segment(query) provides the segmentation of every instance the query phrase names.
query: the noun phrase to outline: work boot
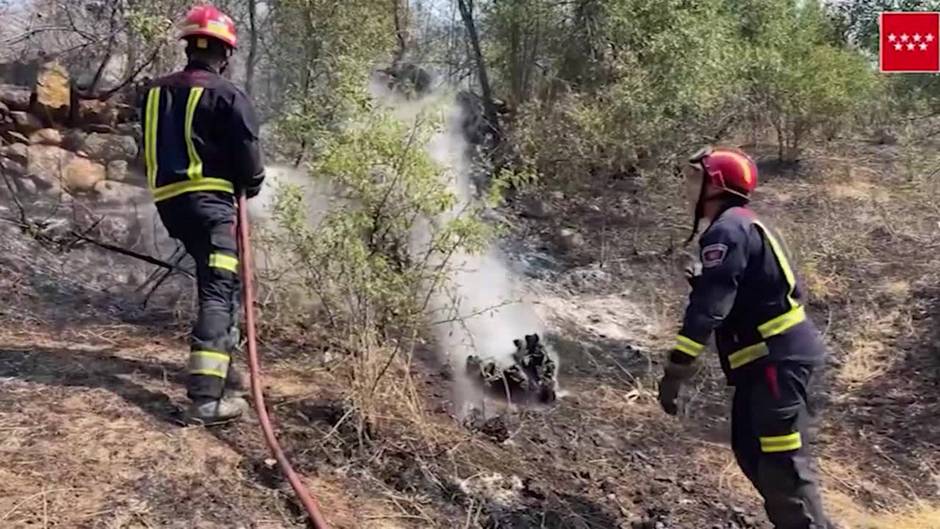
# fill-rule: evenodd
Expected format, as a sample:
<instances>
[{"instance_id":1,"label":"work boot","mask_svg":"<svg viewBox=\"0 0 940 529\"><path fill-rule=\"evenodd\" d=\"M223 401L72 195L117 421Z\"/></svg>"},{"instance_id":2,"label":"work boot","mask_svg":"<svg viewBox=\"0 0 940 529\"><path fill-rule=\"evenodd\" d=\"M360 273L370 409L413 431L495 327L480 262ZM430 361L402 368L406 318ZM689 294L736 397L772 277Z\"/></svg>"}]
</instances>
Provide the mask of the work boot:
<instances>
[{"instance_id":1,"label":"work boot","mask_svg":"<svg viewBox=\"0 0 940 529\"><path fill-rule=\"evenodd\" d=\"M238 419L248 408L247 402L242 397L224 397L220 399L202 398L194 400L186 411L185 417L188 424L207 426L222 424Z\"/></svg>"}]
</instances>

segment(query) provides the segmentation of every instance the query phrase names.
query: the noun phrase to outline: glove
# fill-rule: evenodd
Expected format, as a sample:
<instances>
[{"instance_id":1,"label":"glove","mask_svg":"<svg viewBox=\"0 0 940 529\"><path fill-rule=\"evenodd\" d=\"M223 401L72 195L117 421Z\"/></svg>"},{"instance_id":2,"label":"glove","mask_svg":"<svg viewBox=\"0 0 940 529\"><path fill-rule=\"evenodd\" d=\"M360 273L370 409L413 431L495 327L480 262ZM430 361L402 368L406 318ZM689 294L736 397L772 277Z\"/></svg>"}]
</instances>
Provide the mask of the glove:
<instances>
[{"instance_id":1,"label":"glove","mask_svg":"<svg viewBox=\"0 0 940 529\"><path fill-rule=\"evenodd\" d=\"M667 374L662 377L659 386L658 399L663 410L669 415L676 415L678 411L678 399L682 383L682 381Z\"/></svg>"},{"instance_id":2,"label":"glove","mask_svg":"<svg viewBox=\"0 0 940 529\"><path fill-rule=\"evenodd\" d=\"M680 364L669 360L665 368L664 375L661 380L659 386L658 399L664 411L670 415L676 415L678 412L678 403L681 386L687 380L694 374L695 368L694 364Z\"/></svg>"},{"instance_id":3,"label":"glove","mask_svg":"<svg viewBox=\"0 0 940 529\"><path fill-rule=\"evenodd\" d=\"M253 198L259 194L261 190L262 185L257 185L259 186L247 187L245 191L246 193L246 198L250 199Z\"/></svg>"},{"instance_id":4,"label":"glove","mask_svg":"<svg viewBox=\"0 0 940 529\"><path fill-rule=\"evenodd\" d=\"M701 263L697 262L691 262L684 270L684 274L689 285L694 289L696 286L698 280L701 276L702 272L702 267Z\"/></svg>"}]
</instances>

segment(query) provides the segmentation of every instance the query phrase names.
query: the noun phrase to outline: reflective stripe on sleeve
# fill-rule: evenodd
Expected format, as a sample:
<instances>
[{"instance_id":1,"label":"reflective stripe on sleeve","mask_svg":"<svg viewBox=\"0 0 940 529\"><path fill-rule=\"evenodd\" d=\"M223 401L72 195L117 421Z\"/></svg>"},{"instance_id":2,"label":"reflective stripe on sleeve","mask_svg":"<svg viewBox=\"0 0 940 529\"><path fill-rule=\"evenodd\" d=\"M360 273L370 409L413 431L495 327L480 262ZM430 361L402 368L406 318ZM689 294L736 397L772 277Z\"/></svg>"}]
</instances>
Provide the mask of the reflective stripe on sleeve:
<instances>
[{"instance_id":1,"label":"reflective stripe on sleeve","mask_svg":"<svg viewBox=\"0 0 940 529\"><path fill-rule=\"evenodd\" d=\"M675 349L694 358L700 355L705 348L705 345L694 341L687 337L682 335L678 335L676 340Z\"/></svg>"}]
</instances>

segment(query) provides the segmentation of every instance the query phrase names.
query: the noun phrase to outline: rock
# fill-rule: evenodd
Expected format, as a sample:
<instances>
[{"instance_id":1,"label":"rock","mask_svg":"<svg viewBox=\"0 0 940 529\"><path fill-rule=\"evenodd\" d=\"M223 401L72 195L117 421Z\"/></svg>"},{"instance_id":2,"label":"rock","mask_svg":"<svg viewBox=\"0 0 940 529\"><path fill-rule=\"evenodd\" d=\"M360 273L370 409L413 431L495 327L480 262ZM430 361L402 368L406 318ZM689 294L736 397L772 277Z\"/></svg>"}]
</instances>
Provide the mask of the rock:
<instances>
[{"instance_id":1,"label":"rock","mask_svg":"<svg viewBox=\"0 0 940 529\"><path fill-rule=\"evenodd\" d=\"M99 201L112 204L140 204L148 202L151 200L149 192L142 188L124 183L105 180L98 183L93 187Z\"/></svg>"},{"instance_id":2,"label":"rock","mask_svg":"<svg viewBox=\"0 0 940 529\"><path fill-rule=\"evenodd\" d=\"M114 134L115 130L112 126L104 124L89 124L84 127L84 129L90 132L96 133L109 134Z\"/></svg>"},{"instance_id":3,"label":"rock","mask_svg":"<svg viewBox=\"0 0 940 529\"><path fill-rule=\"evenodd\" d=\"M29 178L19 178L15 180L15 184L19 193L27 195L36 195L38 191L35 181Z\"/></svg>"},{"instance_id":4,"label":"rock","mask_svg":"<svg viewBox=\"0 0 940 529\"><path fill-rule=\"evenodd\" d=\"M83 125L90 125L94 124L112 126L117 122L117 109L112 106L108 102L96 100L81 100L78 104L78 118Z\"/></svg>"},{"instance_id":5,"label":"rock","mask_svg":"<svg viewBox=\"0 0 940 529\"><path fill-rule=\"evenodd\" d=\"M114 107L114 111L116 115L116 119L118 123L129 123L138 121L138 110L136 106L125 104L116 104Z\"/></svg>"},{"instance_id":6,"label":"rock","mask_svg":"<svg viewBox=\"0 0 940 529\"><path fill-rule=\"evenodd\" d=\"M28 111L30 104L31 93L29 88L20 86L5 84L0 84L0 101L12 111Z\"/></svg>"},{"instance_id":7,"label":"rock","mask_svg":"<svg viewBox=\"0 0 940 529\"><path fill-rule=\"evenodd\" d=\"M48 123L61 122L68 116L71 98L70 83L68 72L63 66L55 61L41 65L37 74L35 89L35 99L33 103L33 112L44 118Z\"/></svg>"},{"instance_id":8,"label":"rock","mask_svg":"<svg viewBox=\"0 0 940 529\"><path fill-rule=\"evenodd\" d=\"M73 154L59 147L42 145L33 145L28 148L27 174L34 178L42 191L61 186L61 182L65 168L74 157Z\"/></svg>"},{"instance_id":9,"label":"rock","mask_svg":"<svg viewBox=\"0 0 940 529\"><path fill-rule=\"evenodd\" d=\"M85 158L78 157L74 157L65 168L63 174L63 183L66 189L71 193L86 192L90 192L96 189L96 185L106 179L106 170L105 166Z\"/></svg>"},{"instance_id":10,"label":"rock","mask_svg":"<svg viewBox=\"0 0 940 529\"><path fill-rule=\"evenodd\" d=\"M66 149L72 151L78 151L84 149L86 134L79 130L75 129L69 129L64 133L61 146Z\"/></svg>"},{"instance_id":11,"label":"rock","mask_svg":"<svg viewBox=\"0 0 940 529\"><path fill-rule=\"evenodd\" d=\"M565 200L566 197L564 193L560 191L553 191L551 194L552 199L557 201L561 201Z\"/></svg>"},{"instance_id":12,"label":"rock","mask_svg":"<svg viewBox=\"0 0 940 529\"><path fill-rule=\"evenodd\" d=\"M61 145L63 139L61 134L58 130L49 128L41 129L35 132L30 136L29 140L31 144L37 144L59 146Z\"/></svg>"},{"instance_id":13,"label":"rock","mask_svg":"<svg viewBox=\"0 0 940 529\"><path fill-rule=\"evenodd\" d=\"M23 134L28 135L39 130L43 127L42 121L32 114L21 111L14 111L9 114L13 120L17 131Z\"/></svg>"},{"instance_id":14,"label":"rock","mask_svg":"<svg viewBox=\"0 0 940 529\"><path fill-rule=\"evenodd\" d=\"M22 178L26 176L26 167L21 163L10 158L0 158L0 170L6 175L18 178Z\"/></svg>"},{"instance_id":15,"label":"rock","mask_svg":"<svg viewBox=\"0 0 940 529\"><path fill-rule=\"evenodd\" d=\"M0 148L0 156L4 157L25 165L28 161L28 146L23 143L15 143Z\"/></svg>"},{"instance_id":16,"label":"rock","mask_svg":"<svg viewBox=\"0 0 940 529\"><path fill-rule=\"evenodd\" d=\"M138 146L136 141L132 137L123 135L113 134L92 133L85 138L83 150L87 153L90 158L101 161L124 160L130 161L136 158L138 153Z\"/></svg>"},{"instance_id":17,"label":"rock","mask_svg":"<svg viewBox=\"0 0 940 529\"><path fill-rule=\"evenodd\" d=\"M29 139L24 135L16 131L8 130L3 133L2 136L4 139L11 143L18 144L29 144Z\"/></svg>"},{"instance_id":18,"label":"rock","mask_svg":"<svg viewBox=\"0 0 940 529\"><path fill-rule=\"evenodd\" d=\"M110 181L115 181L122 182L126 180L128 175L128 162L123 160L115 160L107 164L107 179Z\"/></svg>"},{"instance_id":19,"label":"rock","mask_svg":"<svg viewBox=\"0 0 940 529\"><path fill-rule=\"evenodd\" d=\"M141 125L138 123L121 123L116 126L117 133L122 135L129 136L133 138L138 142L142 140L143 136Z\"/></svg>"},{"instance_id":20,"label":"rock","mask_svg":"<svg viewBox=\"0 0 940 529\"><path fill-rule=\"evenodd\" d=\"M898 140L897 134L890 130L886 128L881 128L876 130L874 135L874 139L877 144L886 145L893 145L897 144Z\"/></svg>"},{"instance_id":21,"label":"rock","mask_svg":"<svg viewBox=\"0 0 940 529\"><path fill-rule=\"evenodd\" d=\"M2 102L0 102L0 117L5 117L9 115L10 111L9 107L5 104Z\"/></svg>"},{"instance_id":22,"label":"rock","mask_svg":"<svg viewBox=\"0 0 940 529\"><path fill-rule=\"evenodd\" d=\"M573 251L582 248L585 244L585 240L583 236L575 230L568 228L563 228L559 230L557 238L559 243L564 250L569 251Z\"/></svg>"}]
</instances>

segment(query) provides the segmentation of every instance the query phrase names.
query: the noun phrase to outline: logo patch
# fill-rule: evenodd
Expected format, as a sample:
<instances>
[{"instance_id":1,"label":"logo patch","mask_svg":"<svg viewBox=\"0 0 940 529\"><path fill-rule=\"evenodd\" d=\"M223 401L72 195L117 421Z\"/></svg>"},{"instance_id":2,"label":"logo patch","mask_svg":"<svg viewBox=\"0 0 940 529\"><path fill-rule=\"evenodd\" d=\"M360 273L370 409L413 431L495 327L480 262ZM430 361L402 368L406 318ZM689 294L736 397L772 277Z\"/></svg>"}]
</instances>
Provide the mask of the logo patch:
<instances>
[{"instance_id":1,"label":"logo patch","mask_svg":"<svg viewBox=\"0 0 940 529\"><path fill-rule=\"evenodd\" d=\"M703 268L712 268L721 265L724 260L728 250L728 248L725 244L717 243L706 246L702 250L702 264Z\"/></svg>"}]
</instances>

